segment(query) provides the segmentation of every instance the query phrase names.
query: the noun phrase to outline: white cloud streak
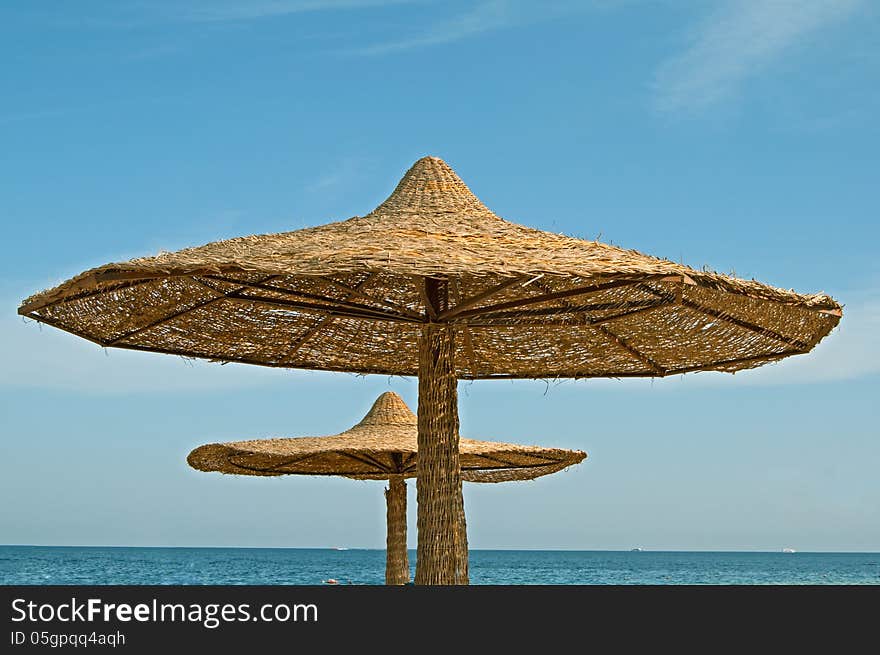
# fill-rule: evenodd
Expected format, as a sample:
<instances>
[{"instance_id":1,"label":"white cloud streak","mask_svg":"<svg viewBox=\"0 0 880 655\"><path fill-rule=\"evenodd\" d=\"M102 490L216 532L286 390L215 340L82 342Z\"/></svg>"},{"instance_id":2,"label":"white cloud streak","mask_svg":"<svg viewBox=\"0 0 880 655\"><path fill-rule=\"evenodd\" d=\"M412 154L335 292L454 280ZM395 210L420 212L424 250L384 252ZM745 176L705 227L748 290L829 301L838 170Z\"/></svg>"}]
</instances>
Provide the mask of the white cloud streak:
<instances>
[{"instance_id":1,"label":"white cloud streak","mask_svg":"<svg viewBox=\"0 0 880 655\"><path fill-rule=\"evenodd\" d=\"M351 54L372 55L379 55L453 42L510 26L517 20L513 3L508 0L491 0L479 4L471 10L456 17L437 24L429 30L411 37L386 42L353 50Z\"/></svg>"},{"instance_id":2,"label":"white cloud streak","mask_svg":"<svg viewBox=\"0 0 880 655\"><path fill-rule=\"evenodd\" d=\"M656 73L654 83L654 100L656 108L662 112L698 113L733 97L748 78L761 72L780 58L804 43L817 32L851 16L864 4L863 0L727 0L690 35L690 42L685 50L662 63Z\"/></svg>"},{"instance_id":3,"label":"white cloud streak","mask_svg":"<svg viewBox=\"0 0 880 655\"><path fill-rule=\"evenodd\" d=\"M394 53L414 49L451 43L494 31L549 20L580 11L618 4L619 0L613 2L597 0L586 2L574 0L546 0L540 3L529 2L521 0L484 0L477 3L470 9L452 18L437 22L425 30L417 31L409 36L347 51L346 54L373 56Z\"/></svg>"},{"instance_id":4,"label":"white cloud streak","mask_svg":"<svg viewBox=\"0 0 880 655\"><path fill-rule=\"evenodd\" d=\"M224 0L226 1L202 1L176 2L168 5L167 15L176 20L191 22L229 22L260 19L302 13L379 8L393 5L412 4L421 0L269 0L246 2Z\"/></svg>"}]
</instances>

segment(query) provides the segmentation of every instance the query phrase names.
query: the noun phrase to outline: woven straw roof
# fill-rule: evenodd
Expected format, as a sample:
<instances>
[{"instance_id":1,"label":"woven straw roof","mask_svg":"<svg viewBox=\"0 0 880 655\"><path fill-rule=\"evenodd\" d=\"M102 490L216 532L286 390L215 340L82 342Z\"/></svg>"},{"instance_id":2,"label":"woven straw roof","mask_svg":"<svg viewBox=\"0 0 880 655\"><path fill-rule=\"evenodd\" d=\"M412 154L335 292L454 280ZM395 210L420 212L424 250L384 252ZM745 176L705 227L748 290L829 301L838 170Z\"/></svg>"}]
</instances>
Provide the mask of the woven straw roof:
<instances>
[{"instance_id":1,"label":"woven straw roof","mask_svg":"<svg viewBox=\"0 0 880 655\"><path fill-rule=\"evenodd\" d=\"M266 439L203 445L193 450L187 458L189 465L198 470L247 475L272 476L289 474L312 475L335 475L358 479L384 480L396 476L411 478L416 476L417 454L417 419L400 397L392 392L386 392L379 397L362 421L343 433L331 436ZM527 446L491 441L479 441L461 438L459 444L462 479L474 482L500 482L532 479L555 472L582 461L587 455L582 451Z\"/></svg>"},{"instance_id":2,"label":"woven straw roof","mask_svg":"<svg viewBox=\"0 0 880 655\"><path fill-rule=\"evenodd\" d=\"M243 237L95 268L25 300L18 312L106 346L281 367L408 375L417 373L417 338L426 321L452 324L456 332L455 372L459 378L614 377L660 376L697 370L738 371L811 350L839 321L842 307L826 294L804 295L756 282L705 271L605 244L531 229L501 219L484 206L445 162L427 156L414 164L387 200L366 216L292 232ZM445 306L433 307L425 277L444 285Z\"/></svg>"}]
</instances>

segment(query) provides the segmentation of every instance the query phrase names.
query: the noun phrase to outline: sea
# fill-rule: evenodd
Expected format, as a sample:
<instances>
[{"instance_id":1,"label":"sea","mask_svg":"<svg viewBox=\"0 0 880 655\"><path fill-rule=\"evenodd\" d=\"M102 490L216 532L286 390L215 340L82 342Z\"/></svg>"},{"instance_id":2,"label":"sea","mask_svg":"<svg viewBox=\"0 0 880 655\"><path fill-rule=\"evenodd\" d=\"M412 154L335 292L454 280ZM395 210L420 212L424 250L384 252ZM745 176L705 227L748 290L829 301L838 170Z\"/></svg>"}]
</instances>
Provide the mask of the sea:
<instances>
[{"instance_id":1,"label":"sea","mask_svg":"<svg viewBox=\"0 0 880 655\"><path fill-rule=\"evenodd\" d=\"M7 585L320 585L331 579L341 584L377 585L384 584L385 550L360 549L184 548L0 546L0 584ZM471 584L498 585L765 585L880 584L880 553L736 552L586 551L537 550L471 550L469 564ZM415 551L410 551L410 561L414 569Z\"/></svg>"}]
</instances>

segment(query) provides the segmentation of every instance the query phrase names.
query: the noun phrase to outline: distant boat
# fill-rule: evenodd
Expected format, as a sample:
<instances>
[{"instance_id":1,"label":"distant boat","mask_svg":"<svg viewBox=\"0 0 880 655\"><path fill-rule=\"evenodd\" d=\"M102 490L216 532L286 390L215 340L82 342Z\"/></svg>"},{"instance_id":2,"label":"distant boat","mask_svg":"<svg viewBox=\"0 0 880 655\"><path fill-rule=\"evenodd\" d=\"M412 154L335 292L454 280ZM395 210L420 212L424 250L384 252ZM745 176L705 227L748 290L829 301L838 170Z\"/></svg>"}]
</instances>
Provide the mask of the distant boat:
<instances>
[{"instance_id":1,"label":"distant boat","mask_svg":"<svg viewBox=\"0 0 880 655\"><path fill-rule=\"evenodd\" d=\"M333 547L333 550L340 551L344 551L349 549L346 547L340 547L336 546L338 547Z\"/></svg>"},{"instance_id":2,"label":"distant boat","mask_svg":"<svg viewBox=\"0 0 880 655\"><path fill-rule=\"evenodd\" d=\"M636 547L631 549L631 552L642 552L643 549L639 547Z\"/></svg>"},{"instance_id":3,"label":"distant boat","mask_svg":"<svg viewBox=\"0 0 880 655\"><path fill-rule=\"evenodd\" d=\"M792 548L788 547L786 547L782 549L783 554L784 553L796 553L796 550Z\"/></svg>"}]
</instances>

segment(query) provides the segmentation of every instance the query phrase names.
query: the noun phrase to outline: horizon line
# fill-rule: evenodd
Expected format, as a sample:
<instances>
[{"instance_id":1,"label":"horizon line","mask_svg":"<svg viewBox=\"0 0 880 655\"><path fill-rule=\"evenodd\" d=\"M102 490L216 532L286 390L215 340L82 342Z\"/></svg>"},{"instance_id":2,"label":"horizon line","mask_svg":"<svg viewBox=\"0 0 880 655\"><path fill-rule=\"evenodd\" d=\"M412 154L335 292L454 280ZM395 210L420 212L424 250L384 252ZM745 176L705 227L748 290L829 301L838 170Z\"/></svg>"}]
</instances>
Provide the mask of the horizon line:
<instances>
[{"instance_id":1,"label":"horizon line","mask_svg":"<svg viewBox=\"0 0 880 655\"><path fill-rule=\"evenodd\" d=\"M612 552L626 553L630 552L655 553L729 553L830 554L880 554L880 550L801 550L793 549L794 552L786 552L788 546L775 549L673 549L636 547L630 548L513 548L507 547L469 548L469 552L485 551L496 552ZM60 545L38 544L0 544L0 548L81 548L150 549L223 550L316 550L347 551L351 550L384 552L385 548L351 546L352 547L332 546L175 546L170 545L156 546L120 545ZM418 550L408 547L409 552Z\"/></svg>"}]
</instances>

